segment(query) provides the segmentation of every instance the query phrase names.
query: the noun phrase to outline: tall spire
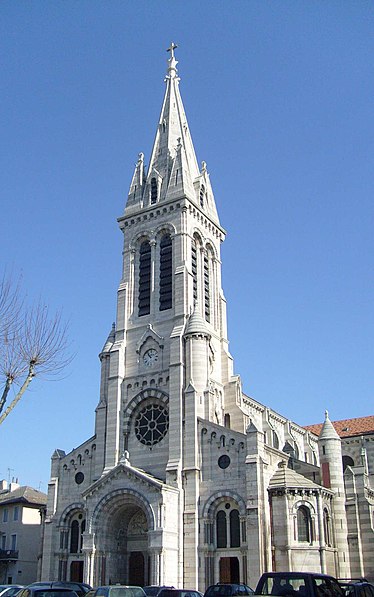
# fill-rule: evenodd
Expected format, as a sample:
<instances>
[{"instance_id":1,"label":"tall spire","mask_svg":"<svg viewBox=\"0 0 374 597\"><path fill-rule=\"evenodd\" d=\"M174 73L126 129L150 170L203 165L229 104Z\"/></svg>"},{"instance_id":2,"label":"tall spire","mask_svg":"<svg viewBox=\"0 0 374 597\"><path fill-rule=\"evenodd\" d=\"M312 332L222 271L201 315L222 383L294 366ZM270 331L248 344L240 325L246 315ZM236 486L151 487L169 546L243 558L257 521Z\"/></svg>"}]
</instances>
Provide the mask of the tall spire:
<instances>
[{"instance_id":1,"label":"tall spire","mask_svg":"<svg viewBox=\"0 0 374 597\"><path fill-rule=\"evenodd\" d=\"M178 61L176 60L174 51L177 46L172 42L167 51L170 52L166 77L166 89L148 171L148 181L156 174L162 178L162 188L159 189L161 198L166 195L173 163L179 148L182 149L183 172L184 176L185 191L190 191L194 196L193 183L194 179L199 176L199 170L195 153L179 88L179 79L177 68Z\"/></svg>"},{"instance_id":2,"label":"tall spire","mask_svg":"<svg viewBox=\"0 0 374 597\"><path fill-rule=\"evenodd\" d=\"M142 207L146 207L164 200L171 200L185 196L196 203L209 216L218 223L218 216L205 162L203 162L201 170L199 169L193 144L184 108L179 89L179 80L175 50L177 46L173 41L167 50L169 54L165 79L166 89L147 173L144 172L143 154L139 154L138 160L130 187L126 209L127 213Z\"/></svg>"}]
</instances>

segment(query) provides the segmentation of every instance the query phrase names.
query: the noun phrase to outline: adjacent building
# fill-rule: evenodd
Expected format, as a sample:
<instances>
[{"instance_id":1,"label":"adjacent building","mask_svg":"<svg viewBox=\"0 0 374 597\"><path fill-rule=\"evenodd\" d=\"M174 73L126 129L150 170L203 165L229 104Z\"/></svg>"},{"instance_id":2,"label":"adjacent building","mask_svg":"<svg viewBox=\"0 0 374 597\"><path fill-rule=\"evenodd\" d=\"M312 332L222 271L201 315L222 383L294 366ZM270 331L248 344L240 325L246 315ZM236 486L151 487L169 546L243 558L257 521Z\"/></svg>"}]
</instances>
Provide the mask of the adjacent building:
<instances>
[{"instance_id":1,"label":"adjacent building","mask_svg":"<svg viewBox=\"0 0 374 597\"><path fill-rule=\"evenodd\" d=\"M327 414L319 433L301 426L245 394L228 348L225 296L221 284L221 246L226 234L220 222L206 163L198 164L180 92L175 46L171 44L166 77L166 90L148 168L144 165L144 153L139 154L123 214L117 219L123 235L122 275L118 290L116 320L100 353L101 371L100 397L96 410L94 435L68 454L58 448L52 456L45 528L42 579L83 580L95 586L109 583L162 584L201 589L217 581L239 581L254 585L263 570L316 570L343 577L359 574L372 575L373 510L372 467L369 457L356 460L358 445L351 439L352 461L343 473L341 440Z\"/></svg>"},{"instance_id":2,"label":"adjacent building","mask_svg":"<svg viewBox=\"0 0 374 597\"><path fill-rule=\"evenodd\" d=\"M18 584L25 585L37 580L40 574L43 521L46 505L47 495L28 486L21 486L17 483L3 480L0 484L0 584Z\"/></svg>"}]
</instances>

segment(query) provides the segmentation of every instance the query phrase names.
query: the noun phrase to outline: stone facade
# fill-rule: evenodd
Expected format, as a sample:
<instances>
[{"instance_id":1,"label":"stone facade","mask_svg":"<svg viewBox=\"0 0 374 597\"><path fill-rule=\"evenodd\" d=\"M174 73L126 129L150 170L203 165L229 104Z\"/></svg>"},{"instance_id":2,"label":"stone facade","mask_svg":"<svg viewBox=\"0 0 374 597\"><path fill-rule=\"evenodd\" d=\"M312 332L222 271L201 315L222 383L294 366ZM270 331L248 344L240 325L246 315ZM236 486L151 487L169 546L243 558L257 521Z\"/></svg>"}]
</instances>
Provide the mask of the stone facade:
<instances>
[{"instance_id":1,"label":"stone facade","mask_svg":"<svg viewBox=\"0 0 374 597\"><path fill-rule=\"evenodd\" d=\"M318 570L342 577L351 576L350 562L359 561L354 544L361 541L361 524L368 526L368 546L373 537L372 516L367 476L349 472L346 489L352 496L358 484L368 494L365 502L347 508L342 463L341 441L327 415L320 437L245 395L228 349L225 300L222 289L220 247L226 235L220 224L205 162L199 169L179 90L179 80L172 43L166 78L166 90L149 166L145 172L144 155L139 154L123 216L117 220L124 235L122 277L118 291L116 322L101 352L101 384L94 436L67 455L59 449L53 454L46 520L42 579L83 580L93 585L112 583L142 584L162 584L201 589L216 581L239 581L254 585L263 570L280 569Z\"/></svg>"}]
</instances>

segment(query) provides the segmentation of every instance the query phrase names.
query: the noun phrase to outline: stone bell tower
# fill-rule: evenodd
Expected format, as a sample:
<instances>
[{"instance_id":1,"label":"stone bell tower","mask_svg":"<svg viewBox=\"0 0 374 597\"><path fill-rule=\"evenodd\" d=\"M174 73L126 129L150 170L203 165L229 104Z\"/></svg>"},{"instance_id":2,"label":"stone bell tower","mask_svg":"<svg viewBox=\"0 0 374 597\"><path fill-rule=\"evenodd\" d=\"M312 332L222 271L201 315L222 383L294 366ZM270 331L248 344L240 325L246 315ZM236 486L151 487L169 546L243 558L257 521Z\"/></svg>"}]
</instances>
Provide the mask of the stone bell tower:
<instances>
[{"instance_id":1,"label":"stone bell tower","mask_svg":"<svg viewBox=\"0 0 374 597\"><path fill-rule=\"evenodd\" d=\"M221 287L220 245L226 235L219 222L213 193L205 161L199 169L179 89L175 45L171 43L166 78L166 89L148 169L144 164L144 154L140 152L130 187L124 214L117 220L124 235L122 279L118 291L117 319L101 354L103 372L100 404L97 410L97 435L105 438L102 462L96 464L107 472L117 464L124 451L128 451L131 462L175 485L180 486L184 458L183 423L185 415L185 389L193 387L196 394L196 406L187 409L195 419L197 415L223 425L224 417L224 386L232 375L231 360L227 350L225 302ZM159 392L160 410L134 419L134 409L138 412L139 402ZM157 437L158 422L166 415L165 427ZM158 443L163 443L162 456L153 457ZM152 454L145 458L143 446L152 447ZM142 398L133 400L140 393Z\"/></svg>"}]
</instances>

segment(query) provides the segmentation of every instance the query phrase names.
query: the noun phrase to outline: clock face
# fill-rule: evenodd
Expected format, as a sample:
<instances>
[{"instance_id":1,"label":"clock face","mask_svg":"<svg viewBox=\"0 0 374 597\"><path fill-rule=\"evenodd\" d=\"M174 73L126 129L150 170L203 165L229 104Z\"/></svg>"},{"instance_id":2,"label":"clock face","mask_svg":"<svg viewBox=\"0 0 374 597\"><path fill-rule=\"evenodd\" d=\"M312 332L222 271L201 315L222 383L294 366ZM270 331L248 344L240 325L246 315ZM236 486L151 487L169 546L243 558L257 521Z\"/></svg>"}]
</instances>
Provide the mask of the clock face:
<instances>
[{"instance_id":1,"label":"clock face","mask_svg":"<svg viewBox=\"0 0 374 597\"><path fill-rule=\"evenodd\" d=\"M146 366L151 366L155 364L157 362L158 358L158 352L154 349L149 349L144 353L143 357L143 361Z\"/></svg>"}]
</instances>

